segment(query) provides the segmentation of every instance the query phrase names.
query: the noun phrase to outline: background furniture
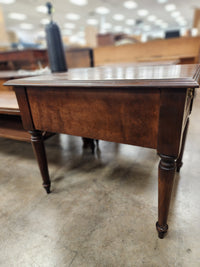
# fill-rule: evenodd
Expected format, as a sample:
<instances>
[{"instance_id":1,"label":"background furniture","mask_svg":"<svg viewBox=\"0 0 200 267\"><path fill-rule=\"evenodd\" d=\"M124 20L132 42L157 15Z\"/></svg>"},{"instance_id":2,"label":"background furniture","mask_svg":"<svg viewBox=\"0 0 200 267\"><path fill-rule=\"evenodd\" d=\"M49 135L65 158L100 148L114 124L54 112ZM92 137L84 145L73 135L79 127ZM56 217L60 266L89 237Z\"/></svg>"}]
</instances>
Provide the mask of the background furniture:
<instances>
[{"instance_id":1,"label":"background furniture","mask_svg":"<svg viewBox=\"0 0 200 267\"><path fill-rule=\"evenodd\" d=\"M199 61L200 41L200 37L184 37L180 38L175 38L171 39L157 40L149 41L145 43L138 43L126 45L116 46L111 46L99 47L94 49L94 66L101 66L109 64L118 63L148 62L161 61L165 61L178 60L180 64L191 64L198 63Z\"/></svg>"}]
</instances>

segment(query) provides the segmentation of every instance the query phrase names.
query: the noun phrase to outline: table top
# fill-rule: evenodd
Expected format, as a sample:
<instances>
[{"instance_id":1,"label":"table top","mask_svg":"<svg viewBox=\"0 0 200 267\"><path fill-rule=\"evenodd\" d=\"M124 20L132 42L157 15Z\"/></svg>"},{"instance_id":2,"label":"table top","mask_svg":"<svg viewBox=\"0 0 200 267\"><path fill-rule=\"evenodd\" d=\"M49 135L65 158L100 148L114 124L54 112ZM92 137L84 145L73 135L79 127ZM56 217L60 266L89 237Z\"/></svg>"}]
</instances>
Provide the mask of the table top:
<instances>
[{"instance_id":1,"label":"table top","mask_svg":"<svg viewBox=\"0 0 200 267\"><path fill-rule=\"evenodd\" d=\"M192 88L199 87L200 73L200 64L180 65L141 65L130 64L126 65L121 65L90 68L71 69L67 72L62 73L58 73L21 79L13 80L6 82L5 85L18 86L50 87L120 87L152 87L156 88L169 87L179 88L192 87Z\"/></svg>"},{"instance_id":2,"label":"table top","mask_svg":"<svg viewBox=\"0 0 200 267\"><path fill-rule=\"evenodd\" d=\"M49 75L50 71L46 69L37 69L39 70L28 71L30 70L25 70L11 71L13 70L9 71L0 71L0 79L15 79L28 77L32 76L36 76L47 73L48 73Z\"/></svg>"}]
</instances>

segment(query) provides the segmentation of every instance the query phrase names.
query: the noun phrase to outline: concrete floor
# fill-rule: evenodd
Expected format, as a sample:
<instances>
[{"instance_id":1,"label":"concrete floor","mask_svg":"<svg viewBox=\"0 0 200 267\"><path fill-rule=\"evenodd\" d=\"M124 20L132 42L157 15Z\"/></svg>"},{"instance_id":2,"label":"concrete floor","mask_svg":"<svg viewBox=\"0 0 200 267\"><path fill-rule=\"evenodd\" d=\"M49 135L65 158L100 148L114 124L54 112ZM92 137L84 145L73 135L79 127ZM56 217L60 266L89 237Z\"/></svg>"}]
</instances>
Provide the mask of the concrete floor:
<instances>
[{"instance_id":1,"label":"concrete floor","mask_svg":"<svg viewBox=\"0 0 200 267\"><path fill-rule=\"evenodd\" d=\"M53 137L46 144L53 193L47 196L41 186L41 179L35 159L30 144L0 138L0 266L12 267L65 266L78 267L103 266L108 267L149 266L200 266L200 233L199 229L200 213L200 117L200 93L195 100L184 157L184 164L180 173L176 177L168 223L169 227L168 235L162 240L158 239L155 227L155 223L157 219L157 168L159 160L155 150L148 149L100 141L100 150L93 156L88 153L82 154L81 138L62 135Z\"/></svg>"}]
</instances>

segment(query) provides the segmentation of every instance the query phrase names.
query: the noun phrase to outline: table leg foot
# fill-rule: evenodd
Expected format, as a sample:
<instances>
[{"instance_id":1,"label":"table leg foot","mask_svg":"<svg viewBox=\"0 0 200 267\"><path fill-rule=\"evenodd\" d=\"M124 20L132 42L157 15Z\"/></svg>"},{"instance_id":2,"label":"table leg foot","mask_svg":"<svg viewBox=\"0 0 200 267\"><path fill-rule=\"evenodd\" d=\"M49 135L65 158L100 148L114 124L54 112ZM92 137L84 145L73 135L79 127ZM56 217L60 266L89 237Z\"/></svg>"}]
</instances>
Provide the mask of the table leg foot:
<instances>
[{"instance_id":1,"label":"table leg foot","mask_svg":"<svg viewBox=\"0 0 200 267\"><path fill-rule=\"evenodd\" d=\"M161 239L163 239L168 230L168 226L166 223L164 226L160 226L157 221L156 226L156 228L158 232L158 237Z\"/></svg>"},{"instance_id":2,"label":"table leg foot","mask_svg":"<svg viewBox=\"0 0 200 267\"><path fill-rule=\"evenodd\" d=\"M47 194L50 194L51 193L50 186L51 188L51 184L48 185L44 184L43 185L43 186Z\"/></svg>"}]
</instances>

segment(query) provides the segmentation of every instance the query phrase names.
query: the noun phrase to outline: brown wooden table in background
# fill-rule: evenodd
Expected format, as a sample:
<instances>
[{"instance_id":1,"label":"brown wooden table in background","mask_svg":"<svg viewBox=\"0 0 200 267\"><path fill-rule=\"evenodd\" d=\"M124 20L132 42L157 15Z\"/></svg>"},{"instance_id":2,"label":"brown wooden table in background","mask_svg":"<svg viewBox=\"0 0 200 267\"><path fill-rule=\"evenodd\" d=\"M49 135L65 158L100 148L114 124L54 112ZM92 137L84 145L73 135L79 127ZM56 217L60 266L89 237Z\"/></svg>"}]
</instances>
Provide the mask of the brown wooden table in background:
<instances>
[{"instance_id":1,"label":"brown wooden table in background","mask_svg":"<svg viewBox=\"0 0 200 267\"><path fill-rule=\"evenodd\" d=\"M194 88L199 87L200 65L191 65L129 66L120 66L69 70L68 73L57 74L10 81L7 85L14 86L21 113L24 128L31 133L31 140L43 179L43 184L46 190L50 192L50 182L43 140L41 131L45 131L61 133L128 144L157 149L157 153L160 157L158 181L159 187L158 212L158 221L156 226L161 239L168 230L167 219L175 171L179 171L182 164L182 158L191 109L191 102Z\"/></svg>"}]
</instances>

